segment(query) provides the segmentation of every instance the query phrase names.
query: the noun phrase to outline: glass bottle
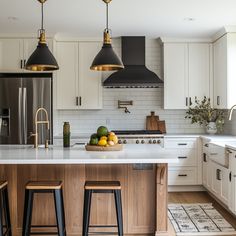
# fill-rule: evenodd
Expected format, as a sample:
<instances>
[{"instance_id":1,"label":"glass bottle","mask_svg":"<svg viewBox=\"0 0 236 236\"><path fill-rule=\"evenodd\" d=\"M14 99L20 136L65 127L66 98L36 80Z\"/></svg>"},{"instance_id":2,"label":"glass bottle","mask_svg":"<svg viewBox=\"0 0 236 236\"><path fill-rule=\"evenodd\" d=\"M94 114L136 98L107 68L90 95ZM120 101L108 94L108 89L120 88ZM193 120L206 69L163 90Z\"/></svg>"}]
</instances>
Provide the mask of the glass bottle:
<instances>
[{"instance_id":1,"label":"glass bottle","mask_svg":"<svg viewBox=\"0 0 236 236\"><path fill-rule=\"evenodd\" d=\"M70 147L70 126L69 122L64 122L63 129L63 146L66 147Z\"/></svg>"}]
</instances>

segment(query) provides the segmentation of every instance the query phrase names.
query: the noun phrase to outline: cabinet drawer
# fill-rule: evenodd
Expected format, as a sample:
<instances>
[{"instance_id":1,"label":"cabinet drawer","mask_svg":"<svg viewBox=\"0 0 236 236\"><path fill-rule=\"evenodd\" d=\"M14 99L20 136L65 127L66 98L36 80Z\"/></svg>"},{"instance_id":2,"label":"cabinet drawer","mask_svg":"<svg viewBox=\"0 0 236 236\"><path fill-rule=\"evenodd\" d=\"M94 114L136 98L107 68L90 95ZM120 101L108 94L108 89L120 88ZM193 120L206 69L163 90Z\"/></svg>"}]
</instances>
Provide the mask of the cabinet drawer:
<instances>
[{"instance_id":1,"label":"cabinet drawer","mask_svg":"<svg viewBox=\"0 0 236 236\"><path fill-rule=\"evenodd\" d=\"M178 148L182 149L187 148L195 148L196 146L196 140L195 138L191 139L180 139L182 138L176 139L171 139L165 138L164 141L164 147L167 148Z\"/></svg>"},{"instance_id":2,"label":"cabinet drawer","mask_svg":"<svg viewBox=\"0 0 236 236\"><path fill-rule=\"evenodd\" d=\"M167 151L169 151L171 157L177 157L179 161L178 163L170 164L170 166L196 166L197 164L197 162L196 149L194 148L190 149L167 149Z\"/></svg>"},{"instance_id":3,"label":"cabinet drawer","mask_svg":"<svg viewBox=\"0 0 236 236\"><path fill-rule=\"evenodd\" d=\"M168 173L168 184L171 185L192 185L197 184L197 175L196 168L169 168Z\"/></svg>"}]
</instances>

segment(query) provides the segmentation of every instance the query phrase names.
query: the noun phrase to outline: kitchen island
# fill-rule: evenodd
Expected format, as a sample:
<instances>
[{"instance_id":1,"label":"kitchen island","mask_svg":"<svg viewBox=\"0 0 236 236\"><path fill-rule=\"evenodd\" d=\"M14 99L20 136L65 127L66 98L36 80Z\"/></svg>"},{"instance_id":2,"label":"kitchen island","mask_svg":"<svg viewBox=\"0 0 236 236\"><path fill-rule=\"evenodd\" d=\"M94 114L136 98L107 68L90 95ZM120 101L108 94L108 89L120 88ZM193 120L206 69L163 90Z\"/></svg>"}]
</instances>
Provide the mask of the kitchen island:
<instances>
[{"instance_id":1,"label":"kitchen island","mask_svg":"<svg viewBox=\"0 0 236 236\"><path fill-rule=\"evenodd\" d=\"M122 187L123 215L124 221L124 230L125 234L139 234L143 235L156 232L156 235L163 235L167 230L167 172L168 164L178 162L177 158L170 157L164 149L154 145L137 145L127 144L122 151L114 152L89 152L85 151L84 146L78 145L66 149L54 146L48 149L40 148L34 150L32 146L12 145L4 145L0 146L0 178L8 180L13 230L13 235L20 235L22 224L22 220L24 193L24 187L27 181L32 180L53 180L58 179L64 181L64 195L66 218L66 223L68 235L76 235L81 234L82 228L83 194L83 185L86 180L120 180ZM93 200L91 218L91 224L115 224L116 220L113 198L105 195L103 196L94 196ZM33 224L54 224L55 217L52 200L52 196L37 196L35 200L37 207L33 213ZM44 203L41 202L42 198L44 198Z\"/></svg>"}]
</instances>

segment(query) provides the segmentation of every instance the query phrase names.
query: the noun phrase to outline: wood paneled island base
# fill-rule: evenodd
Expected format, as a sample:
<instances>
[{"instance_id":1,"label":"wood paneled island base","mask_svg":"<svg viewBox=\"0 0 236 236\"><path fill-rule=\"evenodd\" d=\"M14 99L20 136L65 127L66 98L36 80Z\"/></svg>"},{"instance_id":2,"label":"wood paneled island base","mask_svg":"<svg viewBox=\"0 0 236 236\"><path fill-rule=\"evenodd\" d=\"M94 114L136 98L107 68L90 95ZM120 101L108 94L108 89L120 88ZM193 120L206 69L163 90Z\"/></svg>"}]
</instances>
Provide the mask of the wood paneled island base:
<instances>
[{"instance_id":1,"label":"wood paneled island base","mask_svg":"<svg viewBox=\"0 0 236 236\"><path fill-rule=\"evenodd\" d=\"M135 170L132 165L123 164L121 165L108 164L104 165L97 164L85 165L81 164L65 165L39 165L11 165L0 165L0 179L8 180L9 184L9 193L11 212L13 235L20 235L22 226L23 209L25 184L30 180L61 180L63 181L66 222L67 231L68 235L80 235L82 231L83 193L84 189L83 187L86 180L118 180L121 182L122 190L124 233L134 235L141 234L139 235L153 234L160 235L167 230L167 164L155 164L150 170ZM91 225L100 224L104 225L116 223L116 217L114 207L113 195L107 194L103 196L94 194L92 202ZM34 202L35 205L33 213L33 224L41 225L46 224L55 224L55 220L53 198L50 194L42 196L39 193Z\"/></svg>"}]
</instances>

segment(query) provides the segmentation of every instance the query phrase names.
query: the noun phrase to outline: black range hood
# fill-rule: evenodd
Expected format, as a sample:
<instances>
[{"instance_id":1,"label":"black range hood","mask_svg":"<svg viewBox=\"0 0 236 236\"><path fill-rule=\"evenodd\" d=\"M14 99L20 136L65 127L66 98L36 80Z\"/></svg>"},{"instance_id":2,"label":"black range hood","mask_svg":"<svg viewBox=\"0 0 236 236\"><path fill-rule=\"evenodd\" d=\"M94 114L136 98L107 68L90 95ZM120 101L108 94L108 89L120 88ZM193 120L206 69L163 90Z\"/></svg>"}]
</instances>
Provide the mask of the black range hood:
<instances>
[{"instance_id":1,"label":"black range hood","mask_svg":"<svg viewBox=\"0 0 236 236\"><path fill-rule=\"evenodd\" d=\"M138 37L134 36L129 36L121 38L122 42L122 60L125 67L124 69L116 72L110 75L103 83L103 87L116 88L128 88L133 87L137 88L142 87L159 87L163 82L156 74L148 69L145 65L145 36Z\"/></svg>"}]
</instances>

